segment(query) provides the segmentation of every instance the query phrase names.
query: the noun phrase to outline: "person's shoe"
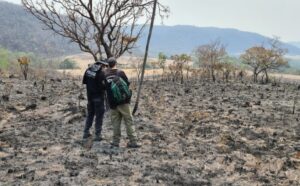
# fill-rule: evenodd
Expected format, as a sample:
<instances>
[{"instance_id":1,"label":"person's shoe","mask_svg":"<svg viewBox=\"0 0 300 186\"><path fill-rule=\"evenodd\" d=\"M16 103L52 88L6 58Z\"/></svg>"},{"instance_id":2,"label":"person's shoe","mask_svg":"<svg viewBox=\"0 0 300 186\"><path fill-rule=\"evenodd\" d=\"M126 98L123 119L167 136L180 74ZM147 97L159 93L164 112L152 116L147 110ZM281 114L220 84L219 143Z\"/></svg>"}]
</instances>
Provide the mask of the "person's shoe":
<instances>
[{"instance_id":1,"label":"person's shoe","mask_svg":"<svg viewBox=\"0 0 300 186\"><path fill-rule=\"evenodd\" d=\"M110 146L111 144L111 148L119 148L119 144L115 143L111 143Z\"/></svg>"},{"instance_id":2,"label":"person's shoe","mask_svg":"<svg viewBox=\"0 0 300 186\"><path fill-rule=\"evenodd\" d=\"M96 135L94 138L94 141L102 141L103 139L100 135Z\"/></svg>"},{"instance_id":3,"label":"person's shoe","mask_svg":"<svg viewBox=\"0 0 300 186\"><path fill-rule=\"evenodd\" d=\"M128 143L127 146L127 148L139 148L142 146L136 143Z\"/></svg>"},{"instance_id":4,"label":"person's shoe","mask_svg":"<svg viewBox=\"0 0 300 186\"><path fill-rule=\"evenodd\" d=\"M90 133L84 133L83 138L84 139L86 139L92 136L91 135Z\"/></svg>"}]
</instances>

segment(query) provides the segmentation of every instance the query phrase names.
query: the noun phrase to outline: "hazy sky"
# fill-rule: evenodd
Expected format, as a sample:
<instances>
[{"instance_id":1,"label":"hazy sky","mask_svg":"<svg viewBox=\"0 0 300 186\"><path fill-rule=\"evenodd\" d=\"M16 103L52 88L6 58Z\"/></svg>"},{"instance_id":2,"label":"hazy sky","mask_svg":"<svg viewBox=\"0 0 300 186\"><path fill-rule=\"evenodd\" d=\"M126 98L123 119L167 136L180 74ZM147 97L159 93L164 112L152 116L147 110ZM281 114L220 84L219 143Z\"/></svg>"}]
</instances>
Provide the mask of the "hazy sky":
<instances>
[{"instance_id":1,"label":"hazy sky","mask_svg":"<svg viewBox=\"0 0 300 186\"><path fill-rule=\"evenodd\" d=\"M284 41L300 41L300 0L160 0L160 2L170 7L171 11L170 17L164 21L164 25L175 25L179 24L184 25L192 25L204 27L210 26L214 27L231 28L236 28L240 30L255 32L268 36L279 36ZM21 0L6 0L6 1L18 3ZM159 20L156 24L160 24Z\"/></svg>"}]
</instances>

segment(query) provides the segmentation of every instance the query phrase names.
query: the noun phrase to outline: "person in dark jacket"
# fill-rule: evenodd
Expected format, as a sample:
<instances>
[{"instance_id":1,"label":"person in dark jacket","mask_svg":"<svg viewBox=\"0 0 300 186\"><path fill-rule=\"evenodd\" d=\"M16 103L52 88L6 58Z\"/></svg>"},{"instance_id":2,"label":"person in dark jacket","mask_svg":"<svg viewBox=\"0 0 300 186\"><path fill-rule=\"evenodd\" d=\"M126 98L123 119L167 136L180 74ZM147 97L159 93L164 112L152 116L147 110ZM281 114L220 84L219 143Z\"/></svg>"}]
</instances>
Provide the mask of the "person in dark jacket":
<instances>
[{"instance_id":1,"label":"person in dark jacket","mask_svg":"<svg viewBox=\"0 0 300 186\"><path fill-rule=\"evenodd\" d=\"M138 148L141 146L137 144L137 140L136 133L133 126L133 119L130 108L130 98L126 100L122 103L116 104L114 100L110 91L109 84L107 84L107 93L108 101L108 102L111 109L110 115L111 113L111 120L113 127L113 141L111 145L114 147L119 147L120 140L121 136L121 123L123 119L126 127L126 129L127 135L129 139L129 143L127 145L128 148ZM106 82L108 83L109 82L109 78L113 78L114 76L118 76L122 78L127 84L129 87L130 83L126 75L123 71L116 68L117 61L113 58L109 58L107 61L109 67L108 67L105 72Z\"/></svg>"},{"instance_id":2,"label":"person in dark jacket","mask_svg":"<svg viewBox=\"0 0 300 186\"><path fill-rule=\"evenodd\" d=\"M95 136L94 140L96 141L100 141L102 140L101 135L102 125L104 113L105 112L104 105L105 82L105 78L104 73L102 70L103 65L104 65L108 64L102 61L101 61L95 63L88 68L84 73L83 82L86 86L87 92L87 98L88 102L87 107L87 116L84 130L83 139L89 138L91 136L90 131L89 131L93 123L94 118L96 115L95 122Z\"/></svg>"}]
</instances>

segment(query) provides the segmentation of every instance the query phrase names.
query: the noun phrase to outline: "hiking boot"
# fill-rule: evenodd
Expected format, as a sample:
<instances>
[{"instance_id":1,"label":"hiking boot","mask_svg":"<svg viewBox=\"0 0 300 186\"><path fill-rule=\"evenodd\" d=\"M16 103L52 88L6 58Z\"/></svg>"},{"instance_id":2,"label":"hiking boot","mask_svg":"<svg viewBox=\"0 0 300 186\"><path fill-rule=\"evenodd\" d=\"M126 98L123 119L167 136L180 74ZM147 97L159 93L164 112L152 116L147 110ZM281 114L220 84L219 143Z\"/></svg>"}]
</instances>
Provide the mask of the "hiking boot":
<instances>
[{"instance_id":1,"label":"hiking boot","mask_svg":"<svg viewBox=\"0 0 300 186\"><path fill-rule=\"evenodd\" d=\"M86 139L92 136L91 135L90 133L84 133L83 138L84 139Z\"/></svg>"},{"instance_id":2,"label":"hiking boot","mask_svg":"<svg viewBox=\"0 0 300 186\"><path fill-rule=\"evenodd\" d=\"M100 135L96 135L94 138L94 141L102 141L103 139Z\"/></svg>"},{"instance_id":3,"label":"hiking boot","mask_svg":"<svg viewBox=\"0 0 300 186\"><path fill-rule=\"evenodd\" d=\"M136 143L128 143L127 146L127 148L139 148L142 146Z\"/></svg>"}]
</instances>

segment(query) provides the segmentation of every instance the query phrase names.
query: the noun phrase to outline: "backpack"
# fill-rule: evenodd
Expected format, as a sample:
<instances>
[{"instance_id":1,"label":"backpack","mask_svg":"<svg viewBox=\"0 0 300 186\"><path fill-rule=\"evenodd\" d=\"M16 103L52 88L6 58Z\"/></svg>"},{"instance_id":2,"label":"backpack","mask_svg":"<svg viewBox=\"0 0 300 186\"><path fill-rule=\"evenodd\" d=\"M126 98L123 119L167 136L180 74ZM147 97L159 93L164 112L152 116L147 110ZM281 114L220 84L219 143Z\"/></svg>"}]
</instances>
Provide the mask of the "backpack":
<instances>
[{"instance_id":1,"label":"backpack","mask_svg":"<svg viewBox=\"0 0 300 186\"><path fill-rule=\"evenodd\" d=\"M111 92L113 102L117 105L123 104L131 99L132 93L127 84L121 77L117 76L111 76L107 78L108 83L110 84L109 88Z\"/></svg>"},{"instance_id":2,"label":"backpack","mask_svg":"<svg viewBox=\"0 0 300 186\"><path fill-rule=\"evenodd\" d=\"M95 79L98 71L101 70L101 65L95 64L93 64L93 65L89 67L86 71L85 76L90 78Z\"/></svg>"}]
</instances>

